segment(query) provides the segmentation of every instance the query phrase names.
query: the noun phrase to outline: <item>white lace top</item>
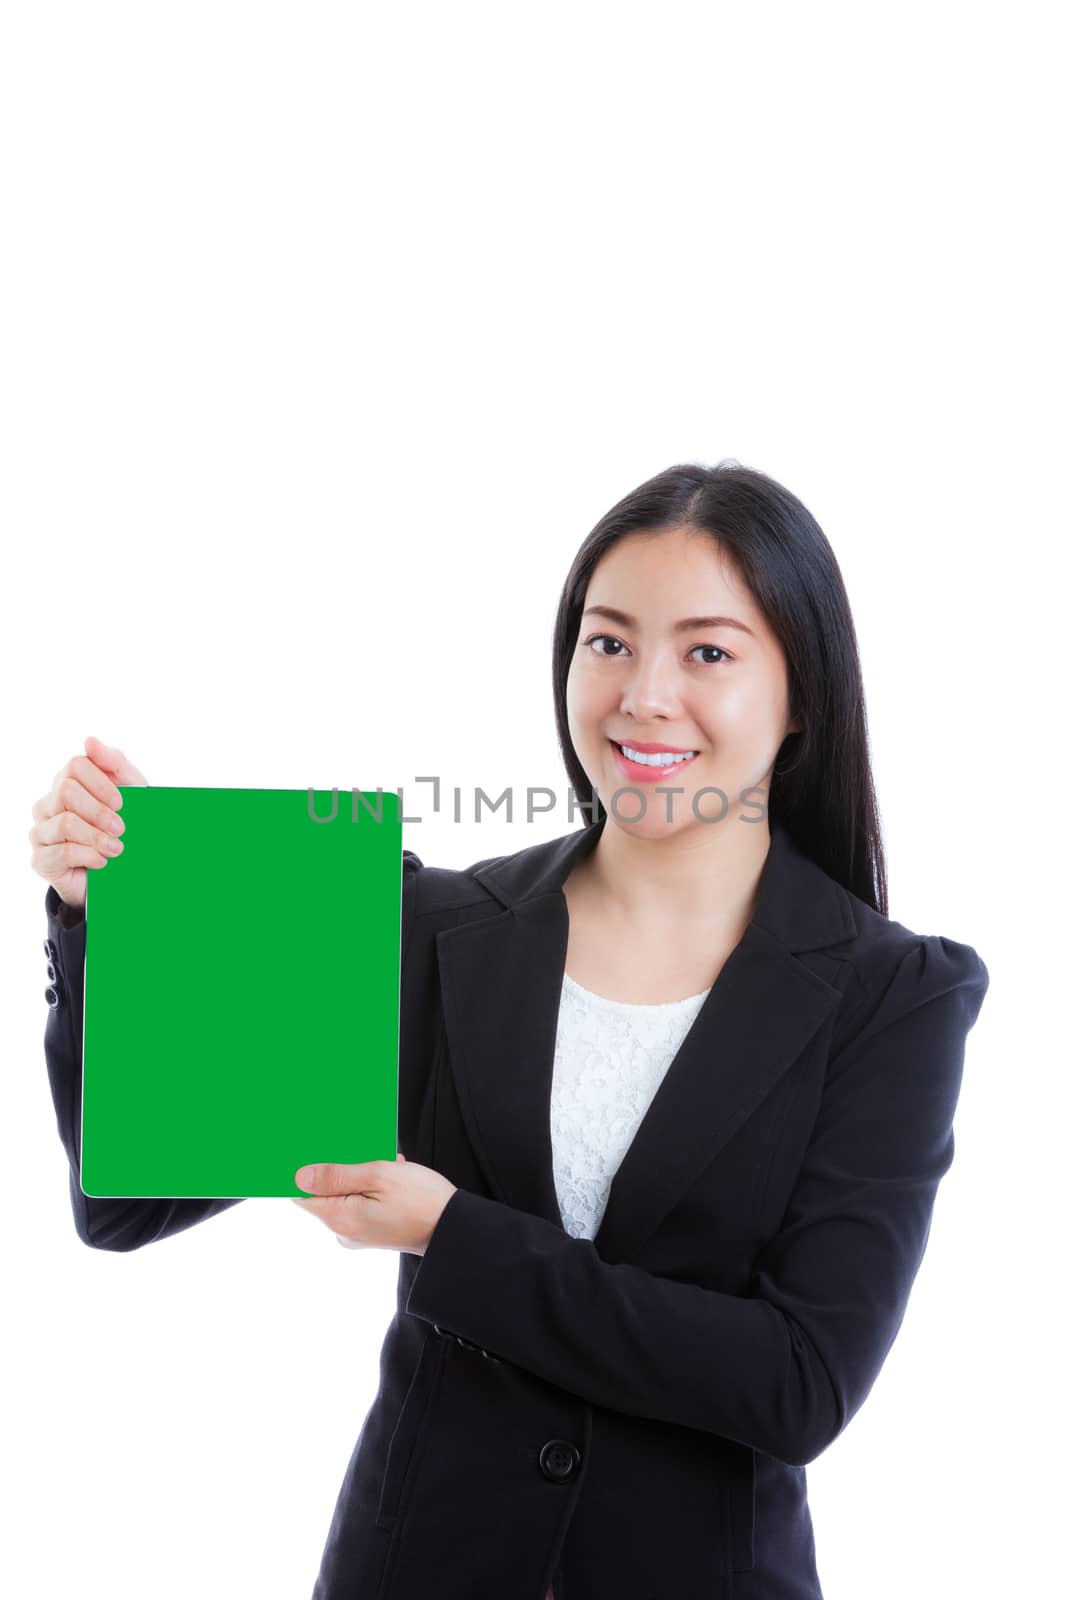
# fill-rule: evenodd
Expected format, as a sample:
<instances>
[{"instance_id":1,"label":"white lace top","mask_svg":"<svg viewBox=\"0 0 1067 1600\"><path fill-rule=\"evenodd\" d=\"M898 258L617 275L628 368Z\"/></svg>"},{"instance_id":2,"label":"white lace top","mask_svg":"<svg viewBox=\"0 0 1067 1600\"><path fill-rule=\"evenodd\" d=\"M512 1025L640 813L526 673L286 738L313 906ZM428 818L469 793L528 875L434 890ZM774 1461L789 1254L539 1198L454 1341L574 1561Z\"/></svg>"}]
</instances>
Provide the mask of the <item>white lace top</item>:
<instances>
[{"instance_id":1,"label":"white lace top","mask_svg":"<svg viewBox=\"0 0 1067 1600\"><path fill-rule=\"evenodd\" d=\"M551 1127L556 1193L565 1230L574 1237L594 1238L606 1209L612 1180L656 1091L710 990L678 1001L659 1005L623 1003L600 997L577 984L565 973L563 978L551 1092Z\"/></svg>"}]
</instances>

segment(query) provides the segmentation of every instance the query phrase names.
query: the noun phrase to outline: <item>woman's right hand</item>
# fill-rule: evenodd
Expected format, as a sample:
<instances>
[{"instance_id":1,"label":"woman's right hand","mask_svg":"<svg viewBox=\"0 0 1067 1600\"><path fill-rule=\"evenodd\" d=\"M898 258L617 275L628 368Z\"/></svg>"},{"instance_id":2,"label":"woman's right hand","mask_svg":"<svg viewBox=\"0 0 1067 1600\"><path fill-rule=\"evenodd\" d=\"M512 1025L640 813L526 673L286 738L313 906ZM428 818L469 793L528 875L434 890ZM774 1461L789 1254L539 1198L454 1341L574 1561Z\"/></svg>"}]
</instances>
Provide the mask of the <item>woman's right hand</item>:
<instances>
[{"instance_id":1,"label":"woman's right hand","mask_svg":"<svg viewBox=\"0 0 1067 1600\"><path fill-rule=\"evenodd\" d=\"M57 773L50 791L32 805L33 824L28 835L32 847L31 864L34 870L54 887L61 900L71 907L85 908L87 869L102 867L123 848L119 837L125 828L117 812L123 801L117 785L148 785L145 776L119 751L90 736L84 741L86 753L73 756Z\"/></svg>"}]
</instances>

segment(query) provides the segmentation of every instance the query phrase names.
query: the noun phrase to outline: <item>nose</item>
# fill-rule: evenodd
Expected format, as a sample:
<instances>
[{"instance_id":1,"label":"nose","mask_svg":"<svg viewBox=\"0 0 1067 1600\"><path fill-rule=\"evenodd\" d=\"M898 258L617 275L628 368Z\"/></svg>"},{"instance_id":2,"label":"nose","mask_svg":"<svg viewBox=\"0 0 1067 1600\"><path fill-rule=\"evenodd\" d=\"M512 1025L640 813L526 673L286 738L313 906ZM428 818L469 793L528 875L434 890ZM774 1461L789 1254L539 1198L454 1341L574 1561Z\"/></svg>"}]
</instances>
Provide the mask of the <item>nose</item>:
<instances>
[{"instance_id":1,"label":"nose","mask_svg":"<svg viewBox=\"0 0 1067 1600\"><path fill-rule=\"evenodd\" d=\"M652 718L659 718L677 721L683 711L682 685L676 665L668 653L648 655L640 662L634 662L626 674L619 708L641 726L647 725Z\"/></svg>"}]
</instances>

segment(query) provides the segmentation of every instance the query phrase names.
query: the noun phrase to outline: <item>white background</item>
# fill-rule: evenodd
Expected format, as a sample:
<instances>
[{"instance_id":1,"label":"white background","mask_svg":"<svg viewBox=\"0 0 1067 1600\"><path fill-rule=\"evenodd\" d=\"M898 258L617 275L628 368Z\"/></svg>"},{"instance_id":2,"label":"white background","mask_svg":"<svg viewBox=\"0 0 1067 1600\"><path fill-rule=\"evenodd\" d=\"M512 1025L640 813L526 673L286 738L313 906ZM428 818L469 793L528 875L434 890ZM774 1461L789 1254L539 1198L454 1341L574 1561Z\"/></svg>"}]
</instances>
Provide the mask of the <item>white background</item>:
<instances>
[{"instance_id":1,"label":"white background","mask_svg":"<svg viewBox=\"0 0 1067 1600\"><path fill-rule=\"evenodd\" d=\"M1056 763L1063 519L1062 76L1050 6L589 5L142 4L8 6L0 51L5 720L3 1240L6 1345L1 1586L13 1595L285 1600L309 1595L346 1461L377 1385L379 1343L393 1309L395 1254L341 1251L323 1225L287 1201L255 1201L132 1255L89 1250L76 1239L43 1058L45 885L28 867L31 806L89 732L123 748L155 785L409 787L407 842L427 863L456 867L571 831L566 816L452 821L452 797L566 784L552 720L549 643L558 594L578 543L618 497L667 464L733 458L771 473L806 501L832 541L855 609L890 866L890 914L912 927L972 943L990 966L991 990L969 1046L952 1166L904 1327L866 1406L807 1475L826 1600L928 1600L1040 1592L1059 1565L1061 1344L1057 1163L1063 1114ZM235 843L229 904L235 941L270 938L242 909L242 887L272 872ZM446 799L437 817L425 802L421 774L439 774ZM152 940L131 983L154 983ZM174 839L175 874L198 843Z\"/></svg>"}]
</instances>

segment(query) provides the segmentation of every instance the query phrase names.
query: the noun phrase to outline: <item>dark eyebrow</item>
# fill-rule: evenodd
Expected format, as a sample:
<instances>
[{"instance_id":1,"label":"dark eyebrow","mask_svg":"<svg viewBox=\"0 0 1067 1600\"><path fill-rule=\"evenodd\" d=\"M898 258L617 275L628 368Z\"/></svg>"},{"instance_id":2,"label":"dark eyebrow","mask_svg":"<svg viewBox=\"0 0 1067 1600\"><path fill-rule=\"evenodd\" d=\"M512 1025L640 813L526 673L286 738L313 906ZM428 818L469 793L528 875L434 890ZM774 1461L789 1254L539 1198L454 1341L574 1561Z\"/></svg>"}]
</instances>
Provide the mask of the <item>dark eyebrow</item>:
<instances>
[{"instance_id":1,"label":"dark eyebrow","mask_svg":"<svg viewBox=\"0 0 1067 1600\"><path fill-rule=\"evenodd\" d=\"M674 632L679 634L700 628L713 627L733 627L755 637L753 630L739 620L726 616L697 616L683 619L674 624ZM623 626L632 628L637 626L635 619L617 609L602 605L597 605L586 608L582 615L600 615Z\"/></svg>"}]
</instances>

